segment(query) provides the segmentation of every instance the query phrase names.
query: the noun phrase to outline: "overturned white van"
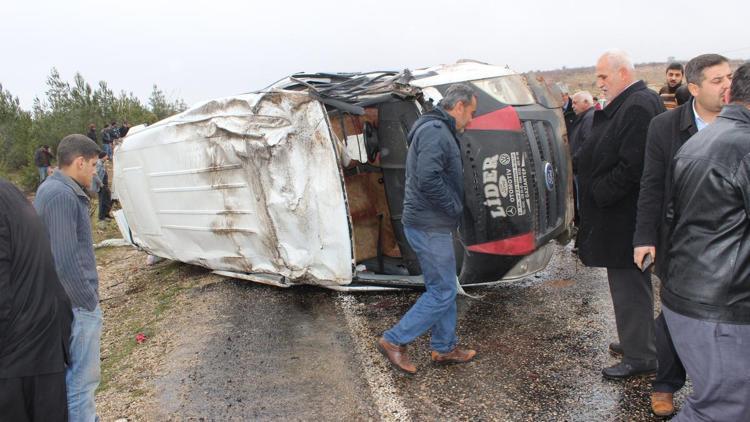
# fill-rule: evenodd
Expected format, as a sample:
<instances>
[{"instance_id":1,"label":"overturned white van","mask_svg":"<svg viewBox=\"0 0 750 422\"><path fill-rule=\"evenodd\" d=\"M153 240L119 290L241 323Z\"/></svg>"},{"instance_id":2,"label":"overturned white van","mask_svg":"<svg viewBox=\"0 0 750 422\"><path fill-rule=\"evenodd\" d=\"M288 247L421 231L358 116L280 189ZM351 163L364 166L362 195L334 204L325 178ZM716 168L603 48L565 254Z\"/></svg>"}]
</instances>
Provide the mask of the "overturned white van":
<instances>
[{"instance_id":1,"label":"overturned white van","mask_svg":"<svg viewBox=\"0 0 750 422\"><path fill-rule=\"evenodd\" d=\"M466 212L456 244L459 282L469 285L522 277L545 268L552 254L547 244L554 239L566 240L572 224L571 169L559 100L538 79L513 73L506 68L471 61L414 71L341 74L296 74L261 91L209 101L128 135L114 153L114 186L122 207L116 218L127 241L151 254L209 268L220 274L276 285L314 284L339 290L375 289L421 285L420 267L404 236L401 220L408 129L421 113L439 102L446 87L455 82L471 82L478 94L478 111L462 138L466 199Z\"/></svg>"}]
</instances>

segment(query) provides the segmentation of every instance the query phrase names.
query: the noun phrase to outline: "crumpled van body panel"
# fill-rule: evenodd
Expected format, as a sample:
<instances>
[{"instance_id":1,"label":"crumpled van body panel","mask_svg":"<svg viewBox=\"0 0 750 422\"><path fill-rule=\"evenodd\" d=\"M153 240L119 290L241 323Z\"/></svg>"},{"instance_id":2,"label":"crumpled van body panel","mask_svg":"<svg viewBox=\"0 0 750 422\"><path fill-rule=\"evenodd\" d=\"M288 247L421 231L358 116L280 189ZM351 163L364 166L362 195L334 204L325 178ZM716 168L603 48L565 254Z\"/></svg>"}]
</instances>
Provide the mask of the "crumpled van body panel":
<instances>
[{"instance_id":1,"label":"crumpled van body panel","mask_svg":"<svg viewBox=\"0 0 750 422\"><path fill-rule=\"evenodd\" d=\"M114 162L114 183L133 242L139 247L154 255L224 271L275 274L300 283L323 284L349 284L352 278L352 249L346 202L338 159L322 104L303 92L280 91L244 95L206 102L127 137L124 143L116 150Z\"/></svg>"}]
</instances>

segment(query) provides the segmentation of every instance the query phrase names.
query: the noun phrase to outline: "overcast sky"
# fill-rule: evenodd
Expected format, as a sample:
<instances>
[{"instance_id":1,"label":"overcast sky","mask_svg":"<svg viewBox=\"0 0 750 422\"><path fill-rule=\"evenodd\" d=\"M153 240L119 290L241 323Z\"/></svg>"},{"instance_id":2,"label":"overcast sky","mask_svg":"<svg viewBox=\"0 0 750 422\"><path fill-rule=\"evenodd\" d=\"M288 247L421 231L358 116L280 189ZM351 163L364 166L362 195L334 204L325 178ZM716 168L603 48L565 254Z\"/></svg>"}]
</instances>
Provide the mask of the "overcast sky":
<instances>
[{"instance_id":1,"label":"overcast sky","mask_svg":"<svg viewBox=\"0 0 750 422\"><path fill-rule=\"evenodd\" d=\"M470 58L509 66L518 72L593 65L600 53L613 47L627 50L636 62L664 61L670 56L685 60L705 52L720 52L732 58L750 58L750 0L734 0L715 2L639 0L631 1L542 1L412 0L343 1L331 0L307 1L267 0L257 1L193 0L57 1L9 0L2 5L0 83L20 99L24 108L30 108L34 97L44 95L46 77L54 66L68 82L79 71L92 86L104 79L114 91L131 91L145 101L154 82L171 98L182 98L189 104L202 100L256 90L296 71L355 71L414 68Z\"/></svg>"}]
</instances>

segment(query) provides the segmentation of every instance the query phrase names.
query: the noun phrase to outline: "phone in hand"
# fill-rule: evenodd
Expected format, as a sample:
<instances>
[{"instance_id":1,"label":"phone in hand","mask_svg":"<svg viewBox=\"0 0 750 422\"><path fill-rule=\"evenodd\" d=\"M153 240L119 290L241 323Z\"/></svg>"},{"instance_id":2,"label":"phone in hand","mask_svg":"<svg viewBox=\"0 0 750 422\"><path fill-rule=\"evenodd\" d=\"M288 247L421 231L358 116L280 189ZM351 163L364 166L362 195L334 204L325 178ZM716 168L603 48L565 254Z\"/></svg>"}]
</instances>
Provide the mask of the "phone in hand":
<instances>
[{"instance_id":1,"label":"phone in hand","mask_svg":"<svg viewBox=\"0 0 750 422\"><path fill-rule=\"evenodd\" d=\"M647 271L652 264L653 266L653 257L651 253L649 253L645 255L645 256L642 263L641 270L643 272Z\"/></svg>"}]
</instances>

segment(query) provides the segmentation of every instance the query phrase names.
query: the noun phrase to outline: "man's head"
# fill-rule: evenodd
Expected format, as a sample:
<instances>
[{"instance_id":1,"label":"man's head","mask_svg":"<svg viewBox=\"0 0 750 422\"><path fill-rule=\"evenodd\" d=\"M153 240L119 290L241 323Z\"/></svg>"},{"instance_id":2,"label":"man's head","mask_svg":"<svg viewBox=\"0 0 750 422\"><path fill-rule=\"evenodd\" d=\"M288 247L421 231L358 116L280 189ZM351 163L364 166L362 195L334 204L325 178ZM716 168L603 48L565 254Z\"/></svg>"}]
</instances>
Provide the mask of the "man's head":
<instances>
[{"instance_id":1,"label":"man's head","mask_svg":"<svg viewBox=\"0 0 750 422\"><path fill-rule=\"evenodd\" d=\"M680 85L682 82L684 71L683 65L677 62L672 62L674 63L670 63L666 70L667 83L670 88L674 88Z\"/></svg>"},{"instance_id":2,"label":"man's head","mask_svg":"<svg viewBox=\"0 0 750 422\"><path fill-rule=\"evenodd\" d=\"M114 126L113 127L117 125L117 122L114 120L112 120L110 124L110 126Z\"/></svg>"},{"instance_id":3,"label":"man's head","mask_svg":"<svg viewBox=\"0 0 750 422\"><path fill-rule=\"evenodd\" d=\"M572 100L572 105L574 112L578 115L582 114L588 110L592 107L594 102L591 93L587 91L578 91L573 95Z\"/></svg>"},{"instance_id":4,"label":"man's head","mask_svg":"<svg viewBox=\"0 0 750 422\"><path fill-rule=\"evenodd\" d=\"M104 130L105 129L109 128L109 124L105 124L104 126Z\"/></svg>"},{"instance_id":5,"label":"man's head","mask_svg":"<svg viewBox=\"0 0 750 422\"><path fill-rule=\"evenodd\" d=\"M569 94L569 90L567 84L566 84L562 82L557 82L556 84L560 90L562 98L563 106L567 106L569 99L570 99Z\"/></svg>"},{"instance_id":6,"label":"man's head","mask_svg":"<svg viewBox=\"0 0 750 422\"><path fill-rule=\"evenodd\" d=\"M89 126L89 130L94 130L96 127L97 126L93 123L90 123Z\"/></svg>"},{"instance_id":7,"label":"man's head","mask_svg":"<svg viewBox=\"0 0 750 422\"><path fill-rule=\"evenodd\" d=\"M459 132L462 132L466 126L470 123L477 108L477 99L474 90L467 84L460 83L451 85L447 90L441 102L441 107L456 120L456 127Z\"/></svg>"},{"instance_id":8,"label":"man's head","mask_svg":"<svg viewBox=\"0 0 750 422\"><path fill-rule=\"evenodd\" d=\"M633 64L628 54L620 50L610 50L602 55L597 62L596 69L597 85L603 93L607 100L611 101L635 81L635 73Z\"/></svg>"},{"instance_id":9,"label":"man's head","mask_svg":"<svg viewBox=\"0 0 750 422\"><path fill-rule=\"evenodd\" d=\"M735 71L732 79L730 93L729 97L732 104L738 104L743 105L748 108L750 108L750 63L745 63Z\"/></svg>"},{"instance_id":10,"label":"man's head","mask_svg":"<svg viewBox=\"0 0 750 422\"><path fill-rule=\"evenodd\" d=\"M726 57L716 54L703 54L692 59L687 63L685 72L689 90L698 105L709 112L716 113L720 112L722 107L725 103L725 96L730 88L732 77L732 72Z\"/></svg>"},{"instance_id":11,"label":"man's head","mask_svg":"<svg viewBox=\"0 0 750 422\"><path fill-rule=\"evenodd\" d=\"M98 154L98 159L103 161L107 161L108 159L109 158L107 153L103 151Z\"/></svg>"},{"instance_id":12,"label":"man's head","mask_svg":"<svg viewBox=\"0 0 750 422\"><path fill-rule=\"evenodd\" d=\"M57 149L57 158L60 169L63 173L70 177L83 186L90 186L99 154L101 151L95 142L85 136L77 134L71 134L62 139Z\"/></svg>"}]
</instances>

